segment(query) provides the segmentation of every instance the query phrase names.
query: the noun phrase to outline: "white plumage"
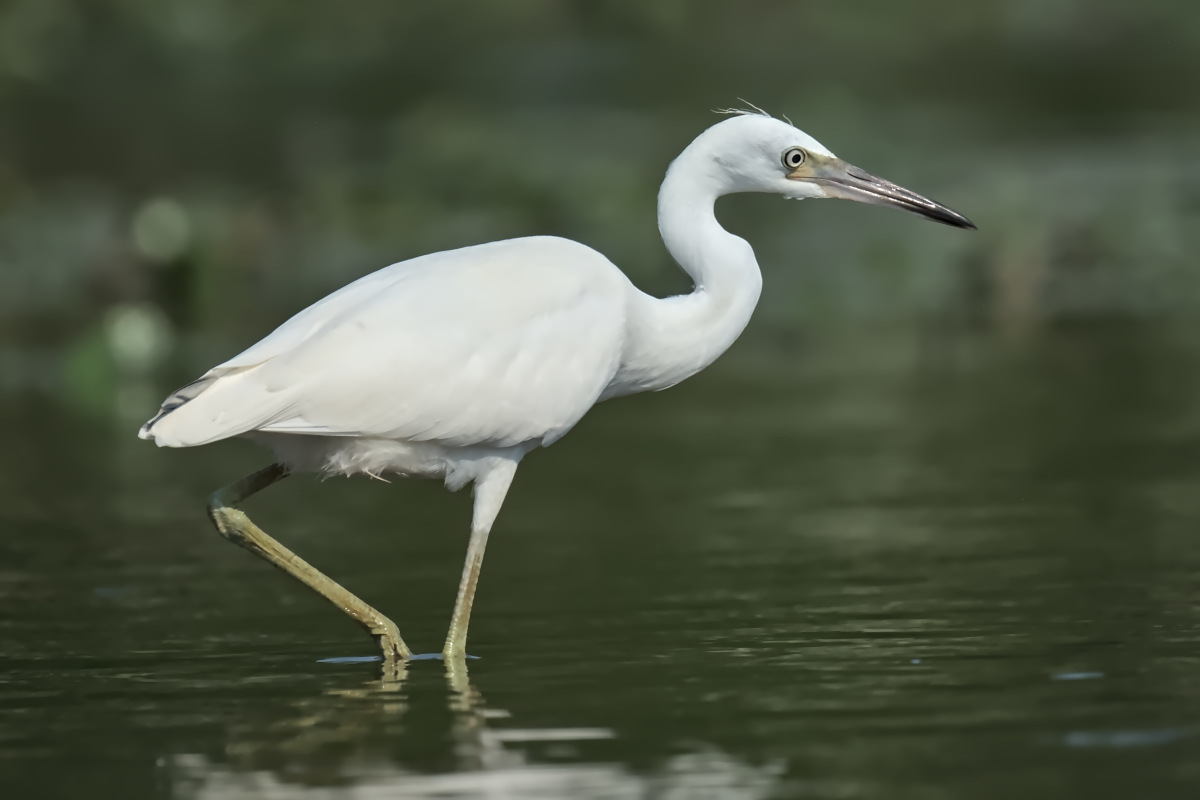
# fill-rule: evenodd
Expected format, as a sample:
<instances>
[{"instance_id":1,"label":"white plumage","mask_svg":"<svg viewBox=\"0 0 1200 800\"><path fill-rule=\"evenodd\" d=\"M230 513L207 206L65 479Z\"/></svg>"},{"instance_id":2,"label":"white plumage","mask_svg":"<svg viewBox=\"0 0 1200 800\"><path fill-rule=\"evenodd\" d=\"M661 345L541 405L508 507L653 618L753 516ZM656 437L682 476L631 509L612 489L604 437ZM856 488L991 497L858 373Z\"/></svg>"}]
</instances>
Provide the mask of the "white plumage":
<instances>
[{"instance_id":1,"label":"white plumage","mask_svg":"<svg viewBox=\"0 0 1200 800\"><path fill-rule=\"evenodd\" d=\"M622 273L597 252L565 239L541 237L498 242L420 257L372 273L305 309L257 344L214 369L166 401L173 408L143 428L142 435L166 446L192 446L250 433L274 446L290 468L348 474L359 472L457 476L455 454L461 449L471 462L479 449L529 448L554 441L573 426L612 381L621 358L625 301L632 286Z\"/></svg>"},{"instance_id":2,"label":"white plumage","mask_svg":"<svg viewBox=\"0 0 1200 800\"><path fill-rule=\"evenodd\" d=\"M969 221L942 206L849 166L792 125L757 113L731 117L704 132L672 163L659 195L659 225L666 247L696 283L691 294L661 300L642 293L607 258L582 244L550 236L515 239L422 256L371 273L295 315L261 341L168 397L159 413L139 433L161 446L187 447L244 435L269 445L287 470L442 477L452 489L476 481L472 544L445 653L461 652L483 544L521 457L562 437L598 400L671 386L707 366L731 345L748 322L761 290L761 276L750 245L722 229L712 212L716 197L737 191L774 192L791 198L838 197L896 205L948 224L971 228ZM232 524L212 514L224 534Z\"/></svg>"}]
</instances>

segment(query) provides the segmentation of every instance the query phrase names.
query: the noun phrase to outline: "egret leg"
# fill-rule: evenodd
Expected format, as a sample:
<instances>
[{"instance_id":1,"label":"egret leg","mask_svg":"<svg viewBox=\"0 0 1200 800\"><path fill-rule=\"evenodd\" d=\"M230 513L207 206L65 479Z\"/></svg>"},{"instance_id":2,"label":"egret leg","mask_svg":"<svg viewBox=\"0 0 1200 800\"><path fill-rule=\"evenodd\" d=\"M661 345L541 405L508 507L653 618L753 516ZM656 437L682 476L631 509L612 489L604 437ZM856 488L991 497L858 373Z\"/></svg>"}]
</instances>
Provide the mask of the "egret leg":
<instances>
[{"instance_id":1,"label":"egret leg","mask_svg":"<svg viewBox=\"0 0 1200 800\"><path fill-rule=\"evenodd\" d=\"M510 458L497 458L488 470L476 480L474 490L474 505L471 534L452 619L443 650L444 661L448 664L453 660L465 658L467 630L488 535L513 479L518 461Z\"/></svg>"},{"instance_id":2,"label":"egret leg","mask_svg":"<svg viewBox=\"0 0 1200 800\"><path fill-rule=\"evenodd\" d=\"M264 559L325 598L361 625L378 643L386 661L410 658L411 652L402 639L397 627L392 621L313 567L259 528L236 506L252 495L281 480L290 473L281 464L272 464L215 492L208 502L208 514L214 525L224 538Z\"/></svg>"}]
</instances>

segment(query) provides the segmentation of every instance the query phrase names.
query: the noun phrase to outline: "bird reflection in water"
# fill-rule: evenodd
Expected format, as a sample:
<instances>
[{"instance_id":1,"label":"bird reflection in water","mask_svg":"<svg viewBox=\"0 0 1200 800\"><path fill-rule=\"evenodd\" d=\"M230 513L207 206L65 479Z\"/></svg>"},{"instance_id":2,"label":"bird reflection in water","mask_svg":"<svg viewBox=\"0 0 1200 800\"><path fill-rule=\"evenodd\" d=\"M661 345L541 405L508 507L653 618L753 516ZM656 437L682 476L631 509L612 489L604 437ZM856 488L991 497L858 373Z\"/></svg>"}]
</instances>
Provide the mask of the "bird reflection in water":
<instances>
[{"instance_id":1,"label":"bird reflection in water","mask_svg":"<svg viewBox=\"0 0 1200 800\"><path fill-rule=\"evenodd\" d=\"M642 797L651 789L688 791L689 787L720 791L720 797L749 800L771 796L779 789L784 764L750 765L713 748L671 757L651 775L631 773L623 764L602 761L597 753L589 753L589 743L614 739L614 732L605 728L521 728L511 724L512 713L488 707L481 692L471 683L466 662L459 658L442 665L394 661L385 663L380 676L352 687L327 688L312 698L288 702L278 719L242 721L231 727L222 757L199 753L170 754L158 761L173 795L204 800L268 795L274 798L374 797L382 791L407 797L484 796L491 798L525 798L573 796Z\"/></svg>"}]
</instances>

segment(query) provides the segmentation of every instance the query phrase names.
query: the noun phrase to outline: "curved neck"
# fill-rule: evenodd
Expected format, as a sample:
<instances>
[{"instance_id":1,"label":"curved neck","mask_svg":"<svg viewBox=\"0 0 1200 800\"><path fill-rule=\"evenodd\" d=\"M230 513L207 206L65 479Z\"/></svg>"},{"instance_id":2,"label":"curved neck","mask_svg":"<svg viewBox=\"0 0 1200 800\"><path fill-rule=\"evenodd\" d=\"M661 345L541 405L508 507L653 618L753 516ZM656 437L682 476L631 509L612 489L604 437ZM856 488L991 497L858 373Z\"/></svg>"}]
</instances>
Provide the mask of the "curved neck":
<instances>
[{"instance_id":1,"label":"curved neck","mask_svg":"<svg viewBox=\"0 0 1200 800\"><path fill-rule=\"evenodd\" d=\"M660 299L636 291L630 310L629 335L623 361L609 396L668 388L707 367L729 348L747 325L761 293L762 277L752 249L746 241L724 230L715 217L714 206L717 197L734 191L714 162L689 148L672 163L660 190L658 201L659 230L668 251L695 283L692 293Z\"/></svg>"}]
</instances>

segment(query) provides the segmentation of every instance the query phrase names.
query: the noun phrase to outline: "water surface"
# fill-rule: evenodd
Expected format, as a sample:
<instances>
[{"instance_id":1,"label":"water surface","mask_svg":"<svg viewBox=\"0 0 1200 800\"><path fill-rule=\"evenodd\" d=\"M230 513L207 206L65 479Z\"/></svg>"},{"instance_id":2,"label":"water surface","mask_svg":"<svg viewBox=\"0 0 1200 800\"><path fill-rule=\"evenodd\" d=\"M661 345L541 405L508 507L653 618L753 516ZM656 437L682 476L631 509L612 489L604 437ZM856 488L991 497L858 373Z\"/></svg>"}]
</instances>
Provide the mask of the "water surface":
<instances>
[{"instance_id":1,"label":"water surface","mask_svg":"<svg viewBox=\"0 0 1200 800\"><path fill-rule=\"evenodd\" d=\"M1111 320L1057 326L1023 339L932 323L867 328L812 340L758 331L710 372L667 393L606 403L560 443L527 459L491 540L465 667L424 661L383 676L360 632L300 587L217 537L201 513L206 492L260 463L251 444L170 453L131 438L130 429L49 404L13 400L5 409L0 598L0 782L13 797L928 797L1192 796L1200 785L1200 608L1197 603L1200 430L1192 388L1200 357L1187 326ZM465 546L469 499L426 484L292 478L254 499L249 507L263 526L392 616L418 651L439 648Z\"/></svg>"}]
</instances>

